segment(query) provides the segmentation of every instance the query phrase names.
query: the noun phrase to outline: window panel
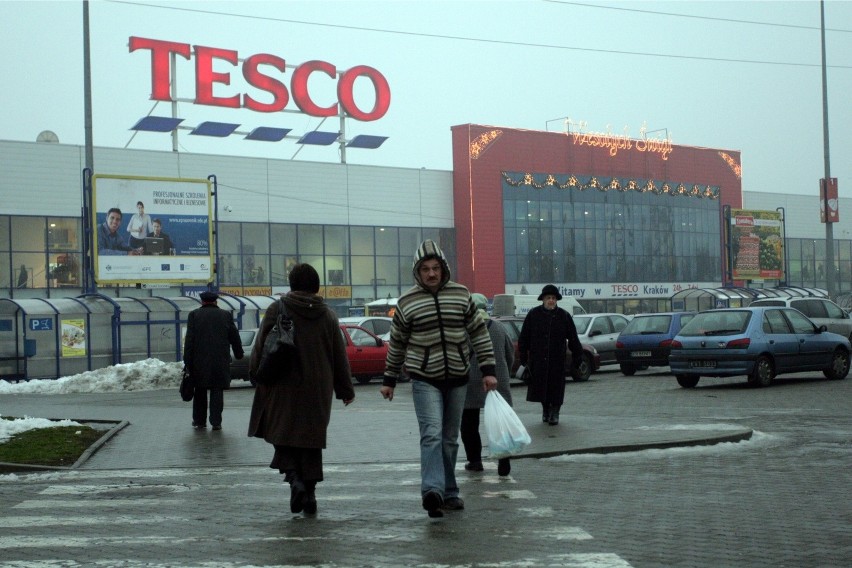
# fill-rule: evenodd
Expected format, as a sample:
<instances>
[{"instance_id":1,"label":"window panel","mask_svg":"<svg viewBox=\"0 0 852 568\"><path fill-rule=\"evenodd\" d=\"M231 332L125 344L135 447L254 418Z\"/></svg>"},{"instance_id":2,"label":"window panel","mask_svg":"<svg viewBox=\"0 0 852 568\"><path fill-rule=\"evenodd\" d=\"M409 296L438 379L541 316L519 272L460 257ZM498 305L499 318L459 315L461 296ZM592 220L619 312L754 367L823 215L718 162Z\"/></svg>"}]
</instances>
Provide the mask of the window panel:
<instances>
[{"instance_id":1,"label":"window panel","mask_svg":"<svg viewBox=\"0 0 852 568\"><path fill-rule=\"evenodd\" d=\"M309 255L322 255L324 251L323 246L323 225L299 225L298 229L299 247L299 251L300 256ZM314 269L320 270L314 265Z\"/></svg>"},{"instance_id":2,"label":"window panel","mask_svg":"<svg viewBox=\"0 0 852 568\"><path fill-rule=\"evenodd\" d=\"M9 251L11 242L10 237L10 218L7 216L0 216L0 251Z\"/></svg>"},{"instance_id":3,"label":"window panel","mask_svg":"<svg viewBox=\"0 0 852 568\"><path fill-rule=\"evenodd\" d=\"M269 230L268 225L257 223L242 223L242 241L244 245L248 244L252 245L255 254L269 254Z\"/></svg>"},{"instance_id":4,"label":"window panel","mask_svg":"<svg viewBox=\"0 0 852 568\"><path fill-rule=\"evenodd\" d=\"M297 242L297 227L293 224L272 224L270 227L271 252L281 254L294 254L298 251Z\"/></svg>"},{"instance_id":5,"label":"window panel","mask_svg":"<svg viewBox=\"0 0 852 568\"><path fill-rule=\"evenodd\" d=\"M220 222L218 225L218 232L217 236L218 248L220 253L237 253L240 249L241 240L239 223L230 223Z\"/></svg>"},{"instance_id":6,"label":"window panel","mask_svg":"<svg viewBox=\"0 0 852 568\"><path fill-rule=\"evenodd\" d=\"M399 255L399 248L398 233L396 228L391 228L381 227L376 229L375 233L377 250L383 255ZM413 254L416 247L409 252L413 255Z\"/></svg>"},{"instance_id":7,"label":"window panel","mask_svg":"<svg viewBox=\"0 0 852 568\"><path fill-rule=\"evenodd\" d=\"M348 234L347 227L343 226L324 226L325 238L325 253L327 256L336 255L348 255L349 251Z\"/></svg>"},{"instance_id":8,"label":"window panel","mask_svg":"<svg viewBox=\"0 0 852 568\"><path fill-rule=\"evenodd\" d=\"M352 255L371 255L375 254L373 227L350 227L350 249Z\"/></svg>"},{"instance_id":9,"label":"window panel","mask_svg":"<svg viewBox=\"0 0 852 568\"><path fill-rule=\"evenodd\" d=\"M45 217L14 217L11 224L12 250L17 251L27 251L42 252L46 249L45 240Z\"/></svg>"}]
</instances>

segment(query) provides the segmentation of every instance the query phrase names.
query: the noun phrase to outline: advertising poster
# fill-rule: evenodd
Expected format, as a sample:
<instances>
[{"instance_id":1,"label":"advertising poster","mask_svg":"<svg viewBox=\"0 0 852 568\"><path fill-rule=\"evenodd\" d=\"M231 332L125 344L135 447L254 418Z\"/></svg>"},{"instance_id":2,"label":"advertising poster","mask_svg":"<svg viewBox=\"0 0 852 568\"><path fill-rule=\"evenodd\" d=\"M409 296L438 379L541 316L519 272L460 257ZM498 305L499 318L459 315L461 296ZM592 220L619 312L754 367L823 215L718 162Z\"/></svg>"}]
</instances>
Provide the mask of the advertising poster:
<instances>
[{"instance_id":1,"label":"advertising poster","mask_svg":"<svg viewBox=\"0 0 852 568\"><path fill-rule=\"evenodd\" d=\"M213 277L212 246L212 189L209 180L93 175L92 217L93 216L95 280L99 284L167 283L175 284L211 281Z\"/></svg>"},{"instance_id":2,"label":"advertising poster","mask_svg":"<svg viewBox=\"0 0 852 568\"><path fill-rule=\"evenodd\" d=\"M66 319L61 321L61 357L81 357L86 355L87 337L85 319Z\"/></svg>"},{"instance_id":3,"label":"advertising poster","mask_svg":"<svg viewBox=\"0 0 852 568\"><path fill-rule=\"evenodd\" d=\"M784 249L781 216L779 212L771 211L758 211L731 209L731 229L730 234L733 263L733 278L739 280L772 279L784 280Z\"/></svg>"}]
</instances>

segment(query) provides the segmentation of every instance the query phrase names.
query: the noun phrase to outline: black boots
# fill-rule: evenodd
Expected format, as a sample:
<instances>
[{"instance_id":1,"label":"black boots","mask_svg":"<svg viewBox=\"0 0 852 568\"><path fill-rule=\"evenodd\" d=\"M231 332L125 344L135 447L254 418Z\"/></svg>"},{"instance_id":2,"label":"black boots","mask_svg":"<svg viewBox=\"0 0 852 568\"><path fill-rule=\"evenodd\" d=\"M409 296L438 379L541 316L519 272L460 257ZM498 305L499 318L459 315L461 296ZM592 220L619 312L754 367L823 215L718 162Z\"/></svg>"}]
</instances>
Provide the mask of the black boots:
<instances>
[{"instance_id":1,"label":"black boots","mask_svg":"<svg viewBox=\"0 0 852 568\"><path fill-rule=\"evenodd\" d=\"M291 471L286 474L285 481L289 483L291 488L290 505L290 509L292 513L298 513L303 511L307 514L312 515L317 513L317 503L315 493L316 481L304 481L298 473Z\"/></svg>"},{"instance_id":2,"label":"black boots","mask_svg":"<svg viewBox=\"0 0 852 568\"><path fill-rule=\"evenodd\" d=\"M285 480L289 482L291 490L290 503L290 509L292 513L301 513L305 508L305 500L307 495L307 491L304 483L299 475L294 472L289 472L286 477Z\"/></svg>"},{"instance_id":3,"label":"black boots","mask_svg":"<svg viewBox=\"0 0 852 568\"><path fill-rule=\"evenodd\" d=\"M542 422L545 422L551 425L557 425L559 422L559 413L561 406L546 404L542 403L543 409Z\"/></svg>"},{"instance_id":4,"label":"black boots","mask_svg":"<svg viewBox=\"0 0 852 568\"><path fill-rule=\"evenodd\" d=\"M550 412L548 422L549 425L557 425L559 422L559 415L560 407L555 405L550 407Z\"/></svg>"}]
</instances>

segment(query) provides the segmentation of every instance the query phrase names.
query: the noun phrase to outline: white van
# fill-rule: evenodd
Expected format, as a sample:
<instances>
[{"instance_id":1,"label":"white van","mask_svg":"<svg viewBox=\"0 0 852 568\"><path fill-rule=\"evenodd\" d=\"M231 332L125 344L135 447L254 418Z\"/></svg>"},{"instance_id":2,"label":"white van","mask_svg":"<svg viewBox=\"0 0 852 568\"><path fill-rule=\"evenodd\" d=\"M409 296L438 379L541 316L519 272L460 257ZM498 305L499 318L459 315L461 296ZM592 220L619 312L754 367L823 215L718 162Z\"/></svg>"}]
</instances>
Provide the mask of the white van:
<instances>
[{"instance_id":1,"label":"white van","mask_svg":"<svg viewBox=\"0 0 852 568\"><path fill-rule=\"evenodd\" d=\"M542 305L537 295L498 294L494 296L492 315L497 316L516 316L525 317L528 312L533 308ZM557 305L572 314L586 314L585 310L573 296L563 296Z\"/></svg>"}]
</instances>

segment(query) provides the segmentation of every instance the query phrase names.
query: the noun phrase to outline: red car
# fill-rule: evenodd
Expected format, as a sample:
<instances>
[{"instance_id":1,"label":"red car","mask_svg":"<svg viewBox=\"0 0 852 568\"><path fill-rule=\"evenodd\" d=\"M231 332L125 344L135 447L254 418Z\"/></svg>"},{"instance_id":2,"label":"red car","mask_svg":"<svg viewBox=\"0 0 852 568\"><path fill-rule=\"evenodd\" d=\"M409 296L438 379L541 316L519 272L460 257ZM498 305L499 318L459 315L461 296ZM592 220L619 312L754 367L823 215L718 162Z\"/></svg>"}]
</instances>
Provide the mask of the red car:
<instances>
[{"instance_id":1,"label":"red car","mask_svg":"<svg viewBox=\"0 0 852 568\"><path fill-rule=\"evenodd\" d=\"M570 374L573 380L579 382L587 381L590 377L592 373L600 368L601 360L600 355L593 346L583 343L583 358L577 372L572 372L571 353L568 349L566 356L566 375ZM515 351L515 361L512 370L514 374L519 365L519 360L518 339L524 318L520 317L507 316L493 317L493 319L504 324L514 345ZM526 377L524 382L527 382Z\"/></svg>"},{"instance_id":2,"label":"red car","mask_svg":"<svg viewBox=\"0 0 852 568\"><path fill-rule=\"evenodd\" d=\"M387 343L371 332L359 326L347 324L339 324L342 333L351 370L352 377L359 383L364 384L369 383L373 377L381 377L385 370L385 363L388 347Z\"/></svg>"},{"instance_id":3,"label":"red car","mask_svg":"<svg viewBox=\"0 0 852 568\"><path fill-rule=\"evenodd\" d=\"M340 329L346 348L347 357L350 365L352 377L359 383L365 384L370 382L371 378L383 376L385 368L385 360L388 348L387 343L366 329L353 325L341 324ZM235 359L231 353L231 380L249 380L248 369L250 355L258 334L258 329L239 330L246 356L240 360Z\"/></svg>"}]
</instances>

